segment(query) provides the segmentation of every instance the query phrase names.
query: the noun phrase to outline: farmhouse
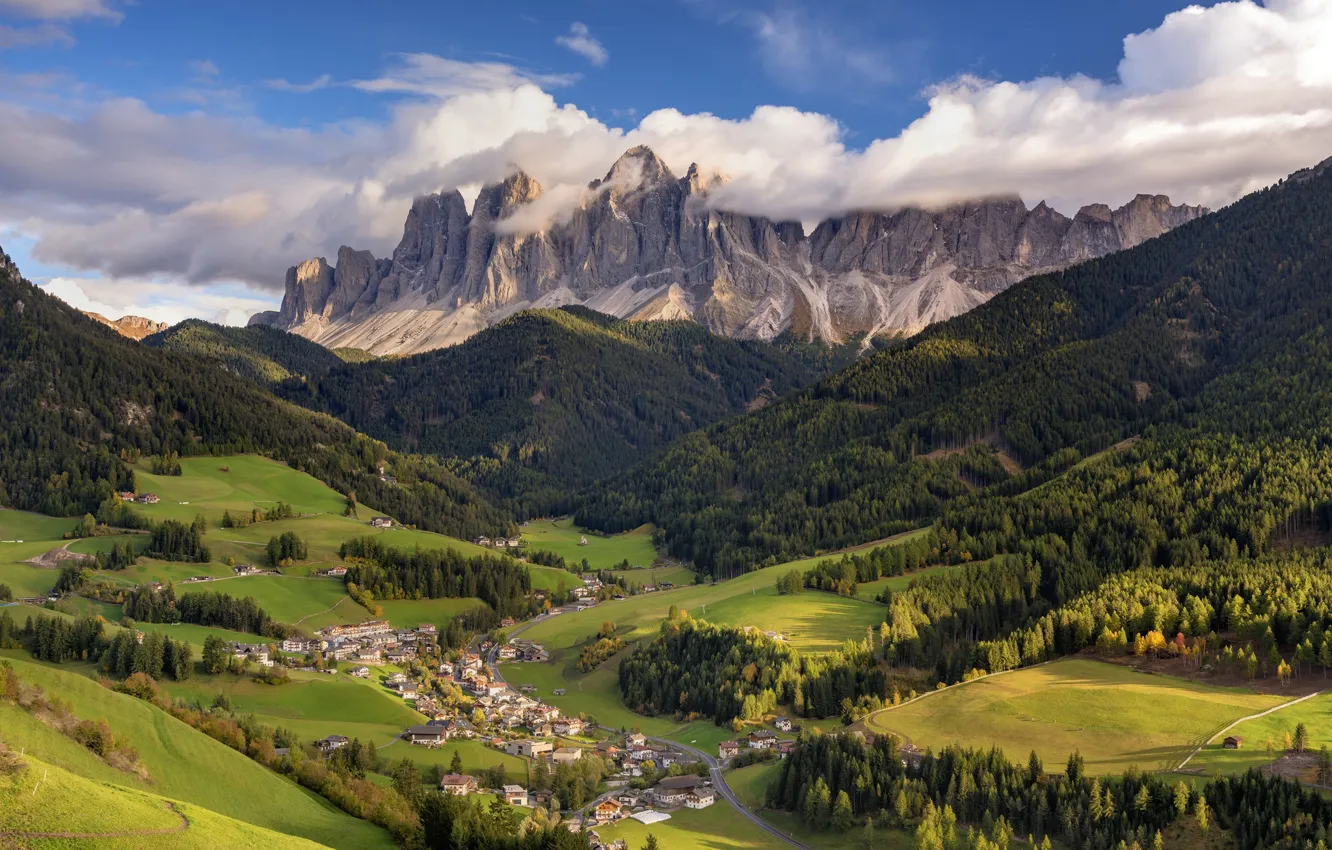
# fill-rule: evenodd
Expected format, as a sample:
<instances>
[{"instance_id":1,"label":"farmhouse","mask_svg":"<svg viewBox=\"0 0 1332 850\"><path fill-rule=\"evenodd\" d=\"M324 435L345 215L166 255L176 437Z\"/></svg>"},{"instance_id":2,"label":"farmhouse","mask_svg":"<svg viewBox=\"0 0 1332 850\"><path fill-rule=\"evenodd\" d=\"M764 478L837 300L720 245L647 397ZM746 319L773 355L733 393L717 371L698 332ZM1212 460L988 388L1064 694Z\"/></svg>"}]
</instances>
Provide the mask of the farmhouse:
<instances>
[{"instance_id":1,"label":"farmhouse","mask_svg":"<svg viewBox=\"0 0 1332 850\"><path fill-rule=\"evenodd\" d=\"M156 494L150 493L145 493L138 497L138 502L144 504L157 504L160 500Z\"/></svg>"},{"instance_id":2,"label":"farmhouse","mask_svg":"<svg viewBox=\"0 0 1332 850\"><path fill-rule=\"evenodd\" d=\"M120 491L117 495L121 501L130 502L135 501L135 494L130 491Z\"/></svg>"},{"instance_id":3,"label":"farmhouse","mask_svg":"<svg viewBox=\"0 0 1332 850\"><path fill-rule=\"evenodd\" d=\"M516 647L510 644L506 644L505 646L500 647L497 653L499 660L511 660L517 657L518 651Z\"/></svg>"},{"instance_id":4,"label":"farmhouse","mask_svg":"<svg viewBox=\"0 0 1332 850\"><path fill-rule=\"evenodd\" d=\"M554 748L550 742L536 739L526 739L510 743L506 748L506 752L511 755L517 755L530 758L534 758L552 752Z\"/></svg>"},{"instance_id":5,"label":"farmhouse","mask_svg":"<svg viewBox=\"0 0 1332 850\"><path fill-rule=\"evenodd\" d=\"M443 793L459 796L465 796L475 792L478 786L477 779L469 775L448 774L441 777L440 788Z\"/></svg>"},{"instance_id":6,"label":"farmhouse","mask_svg":"<svg viewBox=\"0 0 1332 850\"><path fill-rule=\"evenodd\" d=\"M370 520L370 525L375 528L390 528L393 524L393 520L388 517L375 517Z\"/></svg>"},{"instance_id":7,"label":"farmhouse","mask_svg":"<svg viewBox=\"0 0 1332 850\"><path fill-rule=\"evenodd\" d=\"M315 746L320 750L324 752L330 752L345 746L350 742L347 737L339 735L330 735L315 742Z\"/></svg>"},{"instance_id":8,"label":"farmhouse","mask_svg":"<svg viewBox=\"0 0 1332 850\"><path fill-rule=\"evenodd\" d=\"M722 760L734 757L739 753L739 744L735 741L724 741L719 744L719 756Z\"/></svg>"},{"instance_id":9,"label":"farmhouse","mask_svg":"<svg viewBox=\"0 0 1332 850\"><path fill-rule=\"evenodd\" d=\"M369 668L362 666L350 671L350 675L361 678L368 678L370 674Z\"/></svg>"},{"instance_id":10,"label":"farmhouse","mask_svg":"<svg viewBox=\"0 0 1332 850\"><path fill-rule=\"evenodd\" d=\"M586 724L581 720L577 718L564 718L557 721L553 724L554 733L558 736L576 736L582 734Z\"/></svg>"},{"instance_id":11,"label":"farmhouse","mask_svg":"<svg viewBox=\"0 0 1332 850\"><path fill-rule=\"evenodd\" d=\"M1240 736L1229 736L1224 739L1223 748L1226 749L1241 749L1243 742L1243 738Z\"/></svg>"},{"instance_id":12,"label":"farmhouse","mask_svg":"<svg viewBox=\"0 0 1332 850\"><path fill-rule=\"evenodd\" d=\"M594 818L597 823L605 823L613 821L617 819L621 816L621 807L616 803L610 800L606 800L596 806L594 813Z\"/></svg>"},{"instance_id":13,"label":"farmhouse","mask_svg":"<svg viewBox=\"0 0 1332 850\"><path fill-rule=\"evenodd\" d=\"M325 571L324 574L331 577L341 577L347 575L347 567L337 566L336 567L332 567Z\"/></svg>"},{"instance_id":14,"label":"farmhouse","mask_svg":"<svg viewBox=\"0 0 1332 850\"><path fill-rule=\"evenodd\" d=\"M706 788L701 788L690 794L685 797L684 804L687 808L696 809L703 809L712 805L715 801L715 794L712 789Z\"/></svg>"},{"instance_id":15,"label":"farmhouse","mask_svg":"<svg viewBox=\"0 0 1332 850\"><path fill-rule=\"evenodd\" d=\"M267 644L253 644L235 643L232 647L232 654L235 659L240 660L250 659L263 666L271 666Z\"/></svg>"},{"instance_id":16,"label":"farmhouse","mask_svg":"<svg viewBox=\"0 0 1332 850\"><path fill-rule=\"evenodd\" d=\"M528 797L527 790L521 786L515 785L506 785L502 788L504 796L505 802L511 805L526 807L528 804Z\"/></svg>"},{"instance_id":17,"label":"farmhouse","mask_svg":"<svg viewBox=\"0 0 1332 850\"><path fill-rule=\"evenodd\" d=\"M779 731L786 732L792 731L794 725L790 719L784 716L776 719L774 725Z\"/></svg>"},{"instance_id":18,"label":"farmhouse","mask_svg":"<svg viewBox=\"0 0 1332 850\"><path fill-rule=\"evenodd\" d=\"M446 741L448 736L447 730L442 727L433 725L416 725L409 728L402 733L402 737L406 738L411 743L431 747L438 747Z\"/></svg>"},{"instance_id":19,"label":"farmhouse","mask_svg":"<svg viewBox=\"0 0 1332 850\"><path fill-rule=\"evenodd\" d=\"M702 790L704 783L700 777L693 775L683 775L674 777L668 777L660 781L653 791L653 795L659 804L667 806L683 805L687 797L694 795L697 790Z\"/></svg>"},{"instance_id":20,"label":"farmhouse","mask_svg":"<svg viewBox=\"0 0 1332 850\"><path fill-rule=\"evenodd\" d=\"M768 730L759 730L750 734L747 738L747 744L749 748L756 749L770 749L776 746L777 741L775 733Z\"/></svg>"}]
</instances>

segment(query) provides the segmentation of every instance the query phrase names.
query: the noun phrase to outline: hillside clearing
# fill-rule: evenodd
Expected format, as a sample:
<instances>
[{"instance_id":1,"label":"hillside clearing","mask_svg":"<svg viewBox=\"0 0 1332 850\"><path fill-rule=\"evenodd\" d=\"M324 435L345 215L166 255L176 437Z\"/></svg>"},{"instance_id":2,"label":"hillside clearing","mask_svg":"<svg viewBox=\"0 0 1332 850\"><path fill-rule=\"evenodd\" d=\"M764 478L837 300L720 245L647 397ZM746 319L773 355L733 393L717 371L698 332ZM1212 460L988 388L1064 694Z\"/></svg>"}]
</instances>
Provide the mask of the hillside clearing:
<instances>
[{"instance_id":1,"label":"hillside clearing","mask_svg":"<svg viewBox=\"0 0 1332 850\"><path fill-rule=\"evenodd\" d=\"M630 566L649 567L659 558L652 541L653 527L649 524L621 534L606 536L584 531L574 526L572 517L558 520L532 520L522 527L522 539L529 549L547 550L560 555L574 565L586 559L592 569L610 569L628 560ZM585 537L588 545L580 545Z\"/></svg>"},{"instance_id":2,"label":"hillside clearing","mask_svg":"<svg viewBox=\"0 0 1332 850\"><path fill-rule=\"evenodd\" d=\"M899 734L922 749L954 745L984 749L999 745L1012 760L1021 761L1034 749L1051 770L1059 770L1071 752L1080 751L1090 771L1117 774L1133 764L1145 770L1173 769L1194 747L1233 720L1283 702L1281 698L1239 689L1211 687L1167 676L1144 674L1122 666L1084 659L1068 659L954 686L899 707L870 715L864 722L870 732Z\"/></svg>"}]
</instances>

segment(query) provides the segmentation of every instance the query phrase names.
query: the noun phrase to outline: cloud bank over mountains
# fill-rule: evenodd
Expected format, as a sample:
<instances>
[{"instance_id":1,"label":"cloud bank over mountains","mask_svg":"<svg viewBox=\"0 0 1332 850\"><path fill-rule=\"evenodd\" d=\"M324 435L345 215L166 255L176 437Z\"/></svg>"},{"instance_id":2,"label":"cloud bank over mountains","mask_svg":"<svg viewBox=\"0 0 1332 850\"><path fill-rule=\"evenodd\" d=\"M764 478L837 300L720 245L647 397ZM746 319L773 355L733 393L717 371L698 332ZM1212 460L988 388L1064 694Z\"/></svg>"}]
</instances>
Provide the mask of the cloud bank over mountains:
<instances>
[{"instance_id":1,"label":"cloud bank over mountains","mask_svg":"<svg viewBox=\"0 0 1332 850\"><path fill-rule=\"evenodd\" d=\"M739 120L662 108L632 126L612 127L559 96L577 77L536 73L507 62L465 63L426 54L396 56L376 79L339 82L313 69L313 81L268 81L271 88L293 98L336 84L396 96L387 118L310 128L281 127L244 114L164 113L134 98L100 100L44 88L0 105L0 223L35 240L34 255L45 263L121 279L153 279L205 284L236 281L279 292L284 269L307 256L331 256L345 243L386 255L398 239L412 196L460 186L466 195L521 168L541 183L553 200L514 227L540 226L630 146L647 144L680 174L692 162L730 178L710 192L711 203L735 212L808 222L857 209L889 209L908 204L939 205L966 198L1014 194L1070 212L1090 200L1121 204L1140 192L1163 192L1177 201L1217 207L1332 153L1332 4L1318 0L1241 1L1174 12L1152 30L1127 36L1115 82L1080 77L1006 81L961 77L930 90L923 115L897 136L852 149L835 117L765 104ZM0 6L96 14L108 6L89 0L0 0ZM575 27L568 46L594 64L609 57L600 43Z\"/></svg>"}]
</instances>

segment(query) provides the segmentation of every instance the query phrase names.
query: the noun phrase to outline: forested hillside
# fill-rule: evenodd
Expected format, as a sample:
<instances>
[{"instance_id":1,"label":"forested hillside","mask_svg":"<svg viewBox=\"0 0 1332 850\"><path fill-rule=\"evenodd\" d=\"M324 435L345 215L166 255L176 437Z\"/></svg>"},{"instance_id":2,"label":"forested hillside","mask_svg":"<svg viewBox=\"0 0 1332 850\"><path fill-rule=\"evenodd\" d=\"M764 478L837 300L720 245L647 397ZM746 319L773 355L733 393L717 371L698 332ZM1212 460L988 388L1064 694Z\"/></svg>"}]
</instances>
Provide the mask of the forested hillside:
<instances>
[{"instance_id":1,"label":"forested hillside","mask_svg":"<svg viewBox=\"0 0 1332 850\"><path fill-rule=\"evenodd\" d=\"M308 372L310 379L285 382L279 392L292 401L331 414L398 449L455 458L453 467L459 474L496 495L511 499L519 515L558 512L566 507L569 492L596 479L617 473L674 439L730 415L762 405L811 382L853 357L853 351L794 344L739 341L712 334L693 322L629 322L577 307L523 312L457 346L401 359L383 359Z\"/></svg>"},{"instance_id":2,"label":"forested hillside","mask_svg":"<svg viewBox=\"0 0 1332 850\"><path fill-rule=\"evenodd\" d=\"M133 489L133 476L125 460L170 452L185 456L212 453L266 452L316 476L341 492L355 492L361 502L421 527L462 537L514 531L515 525L464 482L432 460L394 455L381 443L365 438L336 420L299 409L222 370L203 369L193 357L147 347L119 336L12 274L7 261L0 264L0 389L6 402L0 410L0 505L67 517L93 512L117 490ZM392 464L397 482L383 481L374 467L385 459Z\"/></svg>"},{"instance_id":3,"label":"forested hillside","mask_svg":"<svg viewBox=\"0 0 1332 850\"><path fill-rule=\"evenodd\" d=\"M1090 588L1110 573L1142 565L1192 563L1207 554L1260 553L1280 534L1322 523L1319 507L1331 497L1332 344L1324 327L1332 310L1332 164L1326 163L1135 249L1019 284L976 310L859 362L806 391L748 416L733 418L679 440L651 461L586 494L577 521L609 532L656 521L672 553L723 576L810 552L861 542L934 521L953 544L937 560L976 561L1001 552L1029 552L1042 562L1042 594L1055 603ZM1086 465L1077 460L1139 433L1144 439ZM1002 464L996 448L1027 468Z\"/></svg>"},{"instance_id":4,"label":"forested hillside","mask_svg":"<svg viewBox=\"0 0 1332 850\"><path fill-rule=\"evenodd\" d=\"M343 361L338 355L301 337L263 326L241 328L219 326L193 318L158 333L147 337L142 341L147 346L198 355L216 362L232 373L264 385L275 384L290 378L324 373L339 366Z\"/></svg>"}]
</instances>

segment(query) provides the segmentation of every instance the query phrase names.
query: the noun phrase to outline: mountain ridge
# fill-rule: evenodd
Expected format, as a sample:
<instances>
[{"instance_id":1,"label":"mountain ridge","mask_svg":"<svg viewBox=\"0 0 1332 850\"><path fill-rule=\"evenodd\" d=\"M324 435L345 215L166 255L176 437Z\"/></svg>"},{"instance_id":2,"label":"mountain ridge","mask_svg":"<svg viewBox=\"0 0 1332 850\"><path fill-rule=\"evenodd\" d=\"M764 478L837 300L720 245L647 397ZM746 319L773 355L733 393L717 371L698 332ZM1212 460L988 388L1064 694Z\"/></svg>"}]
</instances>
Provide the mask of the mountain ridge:
<instances>
[{"instance_id":1,"label":"mountain ridge","mask_svg":"<svg viewBox=\"0 0 1332 850\"><path fill-rule=\"evenodd\" d=\"M330 347L357 347L379 354L415 353L454 344L520 310L578 304L628 320L691 318L713 332L731 337L769 339L788 331L804 339L839 343L855 335L908 334L970 309L1031 274L1058 269L1141 243L1207 213L1203 207L1175 206L1163 195L1139 195L1119 209L1092 203L1069 219L1043 202L1031 209L1014 197L968 202L932 211L909 207L890 212L855 212L819 223L808 235L800 225L711 208L708 189L723 177L703 175L695 165L678 179L651 149L641 146L628 150L562 219L543 221L543 188L523 172L481 189L470 213L458 191L417 197L407 215L402 239L390 259L342 246L334 264L317 257L288 269L282 309L258 314L250 322L289 330Z\"/></svg>"}]
</instances>

